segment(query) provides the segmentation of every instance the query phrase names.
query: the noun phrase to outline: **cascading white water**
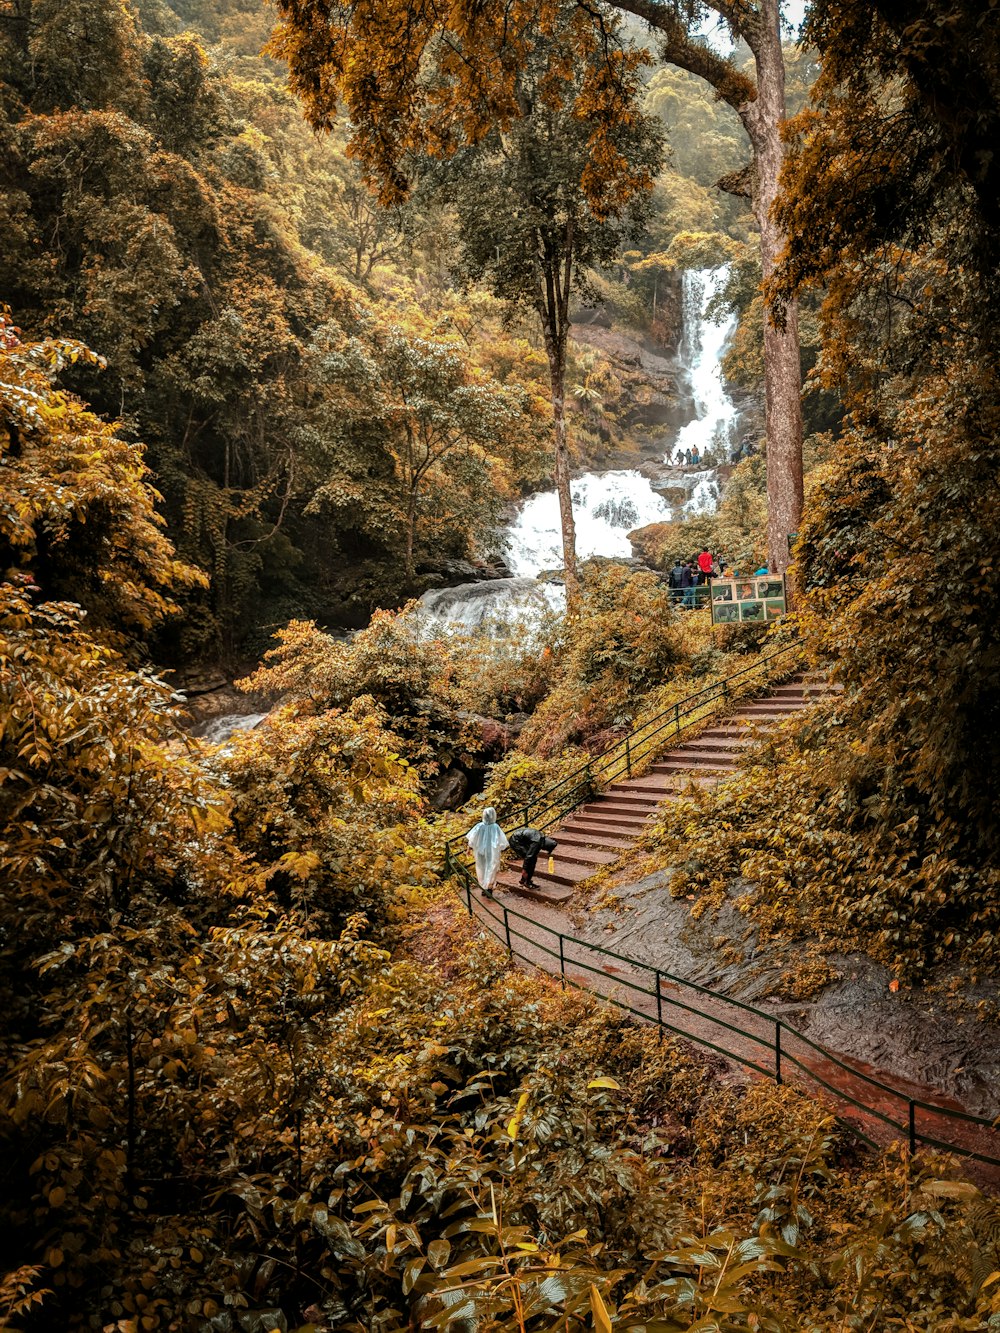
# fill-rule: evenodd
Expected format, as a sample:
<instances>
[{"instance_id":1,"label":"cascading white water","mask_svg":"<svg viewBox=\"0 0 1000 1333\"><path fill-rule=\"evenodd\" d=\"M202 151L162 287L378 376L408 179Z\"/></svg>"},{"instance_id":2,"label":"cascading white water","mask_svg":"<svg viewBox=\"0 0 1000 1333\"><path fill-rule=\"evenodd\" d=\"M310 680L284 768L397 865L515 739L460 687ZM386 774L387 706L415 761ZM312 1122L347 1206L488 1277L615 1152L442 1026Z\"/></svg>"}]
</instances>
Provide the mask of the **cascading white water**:
<instances>
[{"instance_id":1,"label":"cascading white water","mask_svg":"<svg viewBox=\"0 0 1000 1333\"><path fill-rule=\"evenodd\" d=\"M216 745L224 743L235 733L253 729L266 717L267 713L257 713L253 714L226 714L212 718L193 728L193 734L210 744Z\"/></svg>"},{"instance_id":2,"label":"cascading white water","mask_svg":"<svg viewBox=\"0 0 1000 1333\"><path fill-rule=\"evenodd\" d=\"M682 274L683 332L677 356L687 378L695 409L695 419L683 427L664 461L669 462L689 449L703 455L712 448L726 460L736 424L737 410L726 390L721 364L727 343L736 326L736 316L731 314L719 324L707 318L708 306L728 279L729 266L714 269L688 270ZM706 507L701 502L699 512Z\"/></svg>"},{"instance_id":3,"label":"cascading white water","mask_svg":"<svg viewBox=\"0 0 1000 1333\"><path fill-rule=\"evenodd\" d=\"M561 614L566 604L562 585L538 581L533 577L507 578L426 591L422 596L419 617L421 633L428 636L436 635L449 626L459 633L481 630L498 631L518 620L536 624L554 613Z\"/></svg>"},{"instance_id":4,"label":"cascading white water","mask_svg":"<svg viewBox=\"0 0 1000 1333\"><path fill-rule=\"evenodd\" d=\"M652 489L650 482L637 471L623 470L603 473L586 473L571 482L578 559L583 560L593 556L628 558L632 553L627 535L630 530L670 518L670 508L666 501ZM516 575L534 578L542 571L562 567L562 541L558 499L554 491L536 492L524 502L514 522L506 531L507 564Z\"/></svg>"},{"instance_id":5,"label":"cascading white water","mask_svg":"<svg viewBox=\"0 0 1000 1333\"><path fill-rule=\"evenodd\" d=\"M685 515L694 515L712 513L718 508L721 491L716 469L712 468L704 471L688 475L685 480L691 485L690 495L681 507Z\"/></svg>"},{"instance_id":6,"label":"cascading white water","mask_svg":"<svg viewBox=\"0 0 1000 1333\"><path fill-rule=\"evenodd\" d=\"M562 567L562 538L557 495L553 490L535 493L521 504L516 517L504 533L507 563L515 577L428 591L421 599L419 618L423 633L437 634L449 624L464 632L521 619L535 624L564 607L564 594L560 585L535 581L541 572ZM721 359L736 322L733 316L718 324L706 318L707 306L728 278L728 267L684 272L683 279L683 336L677 356L694 402L695 419L683 427L664 460L669 463L679 450L697 448L700 455L713 448L726 459L738 413L727 393L721 371ZM572 481L577 556L582 560L592 557L627 558L632 554L627 532L652 523L668 521L674 516L670 506L641 473L632 469L585 474ZM676 477L689 493L680 510L687 514L713 512L719 501L719 483L714 467Z\"/></svg>"}]
</instances>

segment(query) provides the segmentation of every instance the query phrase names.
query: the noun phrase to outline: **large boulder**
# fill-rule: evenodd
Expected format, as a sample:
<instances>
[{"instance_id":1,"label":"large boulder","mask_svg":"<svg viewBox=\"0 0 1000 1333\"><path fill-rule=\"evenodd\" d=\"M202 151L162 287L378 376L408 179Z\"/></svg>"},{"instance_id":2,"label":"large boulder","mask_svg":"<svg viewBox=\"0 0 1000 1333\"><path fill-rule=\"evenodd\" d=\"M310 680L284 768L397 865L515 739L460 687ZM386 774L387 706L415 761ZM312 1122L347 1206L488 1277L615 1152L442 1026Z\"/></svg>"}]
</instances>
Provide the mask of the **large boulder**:
<instances>
[{"instance_id":1,"label":"large boulder","mask_svg":"<svg viewBox=\"0 0 1000 1333\"><path fill-rule=\"evenodd\" d=\"M506 724L495 719L464 710L458 710L455 715L471 730L482 746L483 756L487 761L493 761L503 756L511 747L513 740L510 728Z\"/></svg>"},{"instance_id":2,"label":"large boulder","mask_svg":"<svg viewBox=\"0 0 1000 1333\"><path fill-rule=\"evenodd\" d=\"M658 522L636 529L628 533L628 539L634 552L634 556L648 565L658 569L669 567L677 556L686 554L676 549L679 543L675 525L665 522Z\"/></svg>"},{"instance_id":3,"label":"large boulder","mask_svg":"<svg viewBox=\"0 0 1000 1333\"><path fill-rule=\"evenodd\" d=\"M438 811L458 809L463 805L469 793L470 781L466 773L459 768L450 768L438 776L429 788L428 797L433 808Z\"/></svg>"}]
</instances>

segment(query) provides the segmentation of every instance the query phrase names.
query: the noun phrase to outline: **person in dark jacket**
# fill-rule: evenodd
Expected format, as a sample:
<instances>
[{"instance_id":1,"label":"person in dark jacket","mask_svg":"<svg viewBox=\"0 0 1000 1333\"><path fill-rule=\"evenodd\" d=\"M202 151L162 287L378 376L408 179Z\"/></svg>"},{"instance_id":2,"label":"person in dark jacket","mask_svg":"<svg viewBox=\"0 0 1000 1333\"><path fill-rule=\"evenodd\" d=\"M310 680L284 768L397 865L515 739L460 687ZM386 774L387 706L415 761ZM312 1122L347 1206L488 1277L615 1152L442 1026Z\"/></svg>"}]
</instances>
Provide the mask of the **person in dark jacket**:
<instances>
[{"instance_id":1,"label":"person in dark jacket","mask_svg":"<svg viewBox=\"0 0 1000 1333\"><path fill-rule=\"evenodd\" d=\"M509 839L509 846L514 853L522 857L522 870L519 883L523 886L531 887L538 857L543 852L549 854L555 850L558 844L556 840L531 827L523 827L513 832Z\"/></svg>"},{"instance_id":2,"label":"person in dark jacket","mask_svg":"<svg viewBox=\"0 0 1000 1333\"><path fill-rule=\"evenodd\" d=\"M671 600L675 605L681 600L682 594L681 590L683 586L681 579L683 571L683 565L678 557L668 575L668 587L671 592Z\"/></svg>"},{"instance_id":3,"label":"person in dark jacket","mask_svg":"<svg viewBox=\"0 0 1000 1333\"><path fill-rule=\"evenodd\" d=\"M695 603L694 589L695 585L695 578L690 562L685 562L682 567L680 579L680 586L683 590L683 604L685 608L693 608Z\"/></svg>"}]
</instances>

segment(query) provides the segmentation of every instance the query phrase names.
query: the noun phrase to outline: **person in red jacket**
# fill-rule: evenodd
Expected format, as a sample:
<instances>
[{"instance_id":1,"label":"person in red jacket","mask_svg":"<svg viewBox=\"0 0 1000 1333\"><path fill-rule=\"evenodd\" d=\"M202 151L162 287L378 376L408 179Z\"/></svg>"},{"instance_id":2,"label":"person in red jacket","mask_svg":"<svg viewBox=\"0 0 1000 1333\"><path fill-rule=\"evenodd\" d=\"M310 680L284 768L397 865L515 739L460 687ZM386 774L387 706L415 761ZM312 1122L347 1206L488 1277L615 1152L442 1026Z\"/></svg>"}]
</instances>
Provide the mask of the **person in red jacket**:
<instances>
[{"instance_id":1,"label":"person in red jacket","mask_svg":"<svg viewBox=\"0 0 1000 1333\"><path fill-rule=\"evenodd\" d=\"M713 569L713 559L707 548L703 547L697 559L697 563L699 572L699 583L705 583L712 577Z\"/></svg>"}]
</instances>

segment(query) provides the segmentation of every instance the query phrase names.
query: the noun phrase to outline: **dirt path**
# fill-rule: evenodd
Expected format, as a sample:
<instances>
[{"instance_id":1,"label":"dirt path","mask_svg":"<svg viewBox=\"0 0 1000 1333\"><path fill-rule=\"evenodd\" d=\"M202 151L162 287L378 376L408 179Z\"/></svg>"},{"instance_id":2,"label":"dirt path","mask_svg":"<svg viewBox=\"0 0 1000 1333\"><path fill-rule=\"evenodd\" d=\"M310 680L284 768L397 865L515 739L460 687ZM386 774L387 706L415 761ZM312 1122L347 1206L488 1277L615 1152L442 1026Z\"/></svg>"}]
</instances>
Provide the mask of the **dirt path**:
<instances>
[{"instance_id":1,"label":"dirt path","mask_svg":"<svg viewBox=\"0 0 1000 1333\"><path fill-rule=\"evenodd\" d=\"M875 1144L912 1136L912 1142L965 1150L996 1161L992 1163L968 1162L969 1173L985 1187L1000 1189L1000 1129L962 1120L969 1108L934 1085L885 1072L861 1060L824 1049L786 1019L787 1006L777 1004L772 1011L745 1002L626 952L610 921L597 914L583 936L559 907L517 902L505 897L492 900L471 894L472 914L509 951L517 962L590 991L669 1031L717 1052L751 1077L779 1078L828 1103L838 1116Z\"/></svg>"}]
</instances>

